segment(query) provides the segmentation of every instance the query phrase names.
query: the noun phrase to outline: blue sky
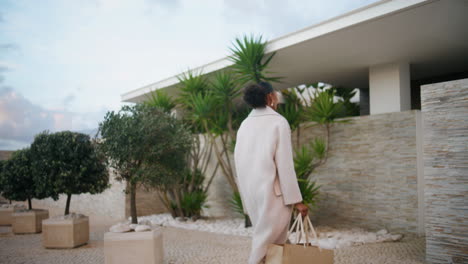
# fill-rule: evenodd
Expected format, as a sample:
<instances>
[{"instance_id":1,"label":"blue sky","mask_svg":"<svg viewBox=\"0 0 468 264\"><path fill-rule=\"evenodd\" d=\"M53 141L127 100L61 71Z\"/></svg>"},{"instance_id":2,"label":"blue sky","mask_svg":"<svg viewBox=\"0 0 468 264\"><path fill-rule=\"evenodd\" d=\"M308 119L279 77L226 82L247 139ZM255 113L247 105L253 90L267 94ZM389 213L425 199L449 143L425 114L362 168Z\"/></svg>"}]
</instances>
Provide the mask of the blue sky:
<instances>
[{"instance_id":1,"label":"blue sky","mask_svg":"<svg viewBox=\"0 0 468 264\"><path fill-rule=\"evenodd\" d=\"M47 0L38 1L0 0L0 150L14 150L30 145L34 135L44 130L56 131L63 130L88 131L96 128L107 110L117 110L121 106L120 94L179 73L189 68L207 63L227 55L229 46L234 37L246 34L261 34L269 40L314 24L343 13L373 3L377 0L337 0L331 1L311 0L305 1L211 0Z\"/></svg>"}]
</instances>

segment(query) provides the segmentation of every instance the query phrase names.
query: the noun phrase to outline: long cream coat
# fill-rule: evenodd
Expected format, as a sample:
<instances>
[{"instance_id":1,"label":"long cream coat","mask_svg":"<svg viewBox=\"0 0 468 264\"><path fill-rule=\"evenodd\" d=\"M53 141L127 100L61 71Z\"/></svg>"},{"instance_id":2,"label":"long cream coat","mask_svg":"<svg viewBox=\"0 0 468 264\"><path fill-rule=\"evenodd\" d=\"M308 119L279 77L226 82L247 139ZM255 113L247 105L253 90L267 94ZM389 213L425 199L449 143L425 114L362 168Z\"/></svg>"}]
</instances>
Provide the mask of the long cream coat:
<instances>
[{"instance_id":1,"label":"long cream coat","mask_svg":"<svg viewBox=\"0 0 468 264\"><path fill-rule=\"evenodd\" d=\"M270 107L254 108L249 115L242 123L238 131L234 155L238 184L245 211L250 217L253 227L252 248L248 264L258 264L266 254L268 243L284 243L287 238L287 230L292 211L291 205L303 201L298 185L294 169L290 127L286 119Z\"/></svg>"}]
</instances>

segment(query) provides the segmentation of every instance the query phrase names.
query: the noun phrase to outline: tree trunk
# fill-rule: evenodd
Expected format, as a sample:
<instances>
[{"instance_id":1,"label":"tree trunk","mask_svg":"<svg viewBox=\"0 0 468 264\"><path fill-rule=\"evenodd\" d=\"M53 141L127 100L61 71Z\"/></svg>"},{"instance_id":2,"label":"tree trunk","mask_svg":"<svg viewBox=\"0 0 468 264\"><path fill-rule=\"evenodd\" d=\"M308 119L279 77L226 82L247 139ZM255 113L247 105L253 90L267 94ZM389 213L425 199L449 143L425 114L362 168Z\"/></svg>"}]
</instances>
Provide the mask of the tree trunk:
<instances>
[{"instance_id":1,"label":"tree trunk","mask_svg":"<svg viewBox=\"0 0 468 264\"><path fill-rule=\"evenodd\" d=\"M178 188L174 188L173 191L177 206L177 212L179 217L185 217L185 216L184 212L182 208L181 201Z\"/></svg>"},{"instance_id":2,"label":"tree trunk","mask_svg":"<svg viewBox=\"0 0 468 264\"><path fill-rule=\"evenodd\" d=\"M247 214L244 214L245 220L245 228L253 226L252 225L250 218Z\"/></svg>"},{"instance_id":3,"label":"tree trunk","mask_svg":"<svg viewBox=\"0 0 468 264\"><path fill-rule=\"evenodd\" d=\"M136 199L136 185L135 183L131 183L130 186L130 202L131 220L132 224L138 224L137 218Z\"/></svg>"},{"instance_id":4,"label":"tree trunk","mask_svg":"<svg viewBox=\"0 0 468 264\"><path fill-rule=\"evenodd\" d=\"M296 129L296 149L299 149L300 145L300 127L298 124L298 127Z\"/></svg>"},{"instance_id":5,"label":"tree trunk","mask_svg":"<svg viewBox=\"0 0 468 264\"><path fill-rule=\"evenodd\" d=\"M65 211L64 215L68 215L69 214L70 204L72 194L67 194L67 198Z\"/></svg>"},{"instance_id":6,"label":"tree trunk","mask_svg":"<svg viewBox=\"0 0 468 264\"><path fill-rule=\"evenodd\" d=\"M28 206L29 210L32 210L32 205L31 198L28 198Z\"/></svg>"}]
</instances>

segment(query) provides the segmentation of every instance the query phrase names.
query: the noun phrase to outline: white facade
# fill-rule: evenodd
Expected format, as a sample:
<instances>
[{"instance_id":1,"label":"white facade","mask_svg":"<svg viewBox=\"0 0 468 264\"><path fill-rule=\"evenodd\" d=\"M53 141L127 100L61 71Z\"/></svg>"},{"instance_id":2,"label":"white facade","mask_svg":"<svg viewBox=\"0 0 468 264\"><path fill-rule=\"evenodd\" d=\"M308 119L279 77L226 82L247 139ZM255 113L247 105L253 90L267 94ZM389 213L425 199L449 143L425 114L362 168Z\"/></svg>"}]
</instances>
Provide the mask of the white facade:
<instances>
[{"instance_id":1,"label":"white facade","mask_svg":"<svg viewBox=\"0 0 468 264\"><path fill-rule=\"evenodd\" d=\"M411 110L411 98L410 75L410 67L408 63L395 63L391 64L388 64L369 67L369 79L370 113L375 114L406 111L407 110Z\"/></svg>"},{"instance_id":2,"label":"white facade","mask_svg":"<svg viewBox=\"0 0 468 264\"><path fill-rule=\"evenodd\" d=\"M303 84L320 82L351 88L369 89L371 114L411 110L411 82L468 71L468 32L466 26L468 22L468 5L466 0L382 0L370 5L272 40L268 42L267 53L277 52L271 63L270 71L284 77L281 83L274 83L276 89L283 89ZM177 75L122 94L122 101L136 103L145 100L148 93L157 89L163 89L173 96L178 93L178 80ZM225 57L191 70L209 75L232 66L232 62Z\"/></svg>"}]
</instances>

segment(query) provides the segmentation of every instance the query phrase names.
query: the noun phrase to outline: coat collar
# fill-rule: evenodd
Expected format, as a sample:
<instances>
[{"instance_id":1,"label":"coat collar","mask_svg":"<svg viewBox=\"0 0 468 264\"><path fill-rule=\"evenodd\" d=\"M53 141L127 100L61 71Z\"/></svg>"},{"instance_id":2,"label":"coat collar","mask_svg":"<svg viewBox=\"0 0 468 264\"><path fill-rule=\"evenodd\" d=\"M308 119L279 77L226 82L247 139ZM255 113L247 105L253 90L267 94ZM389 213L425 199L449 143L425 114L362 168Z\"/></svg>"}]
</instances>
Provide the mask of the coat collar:
<instances>
[{"instance_id":1,"label":"coat collar","mask_svg":"<svg viewBox=\"0 0 468 264\"><path fill-rule=\"evenodd\" d=\"M255 108L250 112L249 117L261 116L266 115L279 115L279 113L274 110L274 109L269 106L266 106L261 108L259 107Z\"/></svg>"}]
</instances>

